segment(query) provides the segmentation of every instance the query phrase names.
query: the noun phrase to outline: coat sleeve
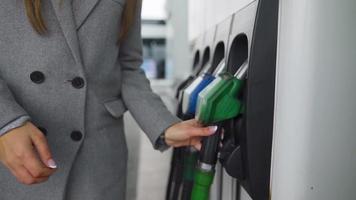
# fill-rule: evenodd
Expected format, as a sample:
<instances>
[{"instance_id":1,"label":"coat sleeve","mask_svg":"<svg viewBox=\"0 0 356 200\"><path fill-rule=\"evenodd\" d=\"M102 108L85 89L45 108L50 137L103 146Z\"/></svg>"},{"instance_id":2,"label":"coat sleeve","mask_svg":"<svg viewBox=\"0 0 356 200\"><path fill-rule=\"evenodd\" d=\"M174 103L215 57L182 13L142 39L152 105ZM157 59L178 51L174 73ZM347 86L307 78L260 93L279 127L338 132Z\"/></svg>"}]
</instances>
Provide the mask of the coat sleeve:
<instances>
[{"instance_id":1,"label":"coat sleeve","mask_svg":"<svg viewBox=\"0 0 356 200\"><path fill-rule=\"evenodd\" d=\"M139 125L149 138L152 144L155 146L157 140L162 133L171 125L180 121L181 120L168 111L159 96L154 93L151 88L149 82L140 66L142 63L142 49L141 26L141 4L140 2L136 14L136 19L127 36L123 40L120 45L119 60L122 70L122 82L121 95L126 106Z\"/></svg>"},{"instance_id":2,"label":"coat sleeve","mask_svg":"<svg viewBox=\"0 0 356 200\"><path fill-rule=\"evenodd\" d=\"M0 79L0 128L4 128L5 127L15 120L18 119L23 116L28 116L28 114L16 101L6 82L1 78Z\"/></svg>"},{"instance_id":3,"label":"coat sleeve","mask_svg":"<svg viewBox=\"0 0 356 200\"><path fill-rule=\"evenodd\" d=\"M13 129L17 128L23 125L28 121L30 121L30 117L28 115L24 115L24 116L19 117L16 119L10 122L0 129L0 136L1 136L7 133Z\"/></svg>"}]
</instances>

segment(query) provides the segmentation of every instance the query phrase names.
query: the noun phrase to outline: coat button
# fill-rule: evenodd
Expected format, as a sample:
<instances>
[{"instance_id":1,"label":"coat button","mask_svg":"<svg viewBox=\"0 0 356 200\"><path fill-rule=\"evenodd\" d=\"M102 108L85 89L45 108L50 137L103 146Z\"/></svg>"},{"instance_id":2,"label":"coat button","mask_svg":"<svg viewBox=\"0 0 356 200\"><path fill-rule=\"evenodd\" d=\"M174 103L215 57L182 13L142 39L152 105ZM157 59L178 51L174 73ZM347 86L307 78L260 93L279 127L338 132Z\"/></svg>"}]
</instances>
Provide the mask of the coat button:
<instances>
[{"instance_id":1,"label":"coat button","mask_svg":"<svg viewBox=\"0 0 356 200\"><path fill-rule=\"evenodd\" d=\"M30 74L30 79L35 83L39 84L43 82L44 82L45 78L44 74L42 72L38 71L35 71Z\"/></svg>"},{"instance_id":2,"label":"coat button","mask_svg":"<svg viewBox=\"0 0 356 200\"><path fill-rule=\"evenodd\" d=\"M47 135L47 130L45 128L41 127L37 127L46 137Z\"/></svg>"},{"instance_id":3,"label":"coat button","mask_svg":"<svg viewBox=\"0 0 356 200\"><path fill-rule=\"evenodd\" d=\"M71 134L71 139L74 141L80 141L82 138L82 133L79 131L73 131Z\"/></svg>"},{"instance_id":4,"label":"coat button","mask_svg":"<svg viewBox=\"0 0 356 200\"><path fill-rule=\"evenodd\" d=\"M78 89L84 87L84 82L83 78L79 77L74 77L76 78L73 78L71 82L73 87Z\"/></svg>"}]
</instances>

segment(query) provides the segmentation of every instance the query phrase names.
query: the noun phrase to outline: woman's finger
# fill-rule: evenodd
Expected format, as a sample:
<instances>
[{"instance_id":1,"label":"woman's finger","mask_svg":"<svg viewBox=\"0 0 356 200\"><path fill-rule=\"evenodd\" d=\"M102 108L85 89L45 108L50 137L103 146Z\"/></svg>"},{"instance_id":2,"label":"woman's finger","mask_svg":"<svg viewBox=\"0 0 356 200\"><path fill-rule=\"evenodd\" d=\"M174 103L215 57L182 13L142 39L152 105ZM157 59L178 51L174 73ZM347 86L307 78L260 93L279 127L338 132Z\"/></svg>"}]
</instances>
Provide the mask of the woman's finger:
<instances>
[{"instance_id":1,"label":"woman's finger","mask_svg":"<svg viewBox=\"0 0 356 200\"><path fill-rule=\"evenodd\" d=\"M196 150L200 151L202 146L201 142L199 142L193 145L193 146Z\"/></svg>"},{"instance_id":2,"label":"woman's finger","mask_svg":"<svg viewBox=\"0 0 356 200\"><path fill-rule=\"evenodd\" d=\"M11 165L13 166L9 166L9 168L11 172L16 178L19 182L26 185L30 185L36 183L36 180L29 172L24 166L20 165Z\"/></svg>"},{"instance_id":3,"label":"woman's finger","mask_svg":"<svg viewBox=\"0 0 356 200\"><path fill-rule=\"evenodd\" d=\"M35 152L34 149L28 149L24 157L23 163L25 168L27 169L34 178L47 177L53 174L54 172L55 171L49 168L44 164L42 162L38 157Z\"/></svg>"},{"instance_id":4,"label":"woman's finger","mask_svg":"<svg viewBox=\"0 0 356 200\"><path fill-rule=\"evenodd\" d=\"M191 137L190 139L179 141L171 141L170 140L169 145L175 147L190 146L193 146L197 144L197 143L201 143L202 137Z\"/></svg>"},{"instance_id":5,"label":"woman's finger","mask_svg":"<svg viewBox=\"0 0 356 200\"><path fill-rule=\"evenodd\" d=\"M25 182L24 180L25 185L27 183L28 185L32 184L41 183L46 181L50 178L48 176L40 177L36 178L32 176L31 175L29 171L23 166L19 166L17 170L19 173L21 178L22 177L26 177L24 178Z\"/></svg>"},{"instance_id":6,"label":"woman's finger","mask_svg":"<svg viewBox=\"0 0 356 200\"><path fill-rule=\"evenodd\" d=\"M187 130L187 134L190 136L209 136L213 134L217 131L217 126L207 126L209 127L205 127L197 128L198 127L191 128Z\"/></svg>"},{"instance_id":7,"label":"woman's finger","mask_svg":"<svg viewBox=\"0 0 356 200\"><path fill-rule=\"evenodd\" d=\"M190 140L190 144L193 145L197 143L201 143L201 140L204 138L202 137L192 137Z\"/></svg>"},{"instance_id":8,"label":"woman's finger","mask_svg":"<svg viewBox=\"0 0 356 200\"><path fill-rule=\"evenodd\" d=\"M34 145L43 163L48 167L53 169L57 168L57 166L55 162L52 158L52 156L48 145L47 140L43 134L41 133L33 133L32 135L31 133L31 138Z\"/></svg>"},{"instance_id":9,"label":"woman's finger","mask_svg":"<svg viewBox=\"0 0 356 200\"><path fill-rule=\"evenodd\" d=\"M192 139L190 145L194 147L195 149L200 150L202 146L202 142L200 141L202 141L202 137L196 137Z\"/></svg>"},{"instance_id":10,"label":"woman's finger","mask_svg":"<svg viewBox=\"0 0 356 200\"><path fill-rule=\"evenodd\" d=\"M189 119L191 120L187 120L183 122L190 126L196 127L200 127L204 126L195 119Z\"/></svg>"},{"instance_id":11,"label":"woman's finger","mask_svg":"<svg viewBox=\"0 0 356 200\"><path fill-rule=\"evenodd\" d=\"M41 178L36 178L35 183L39 184L38 183L46 182L49 178L50 177L39 177Z\"/></svg>"},{"instance_id":12,"label":"woman's finger","mask_svg":"<svg viewBox=\"0 0 356 200\"><path fill-rule=\"evenodd\" d=\"M189 143L189 141L185 140L186 141L176 142L172 143L171 146L176 147L180 147L187 146L191 145Z\"/></svg>"},{"instance_id":13,"label":"woman's finger","mask_svg":"<svg viewBox=\"0 0 356 200\"><path fill-rule=\"evenodd\" d=\"M191 140L187 140L180 142L173 143L175 144L172 146L176 147L191 146L198 150L200 150L202 145L201 142L201 138L197 138L199 137L192 139Z\"/></svg>"}]
</instances>

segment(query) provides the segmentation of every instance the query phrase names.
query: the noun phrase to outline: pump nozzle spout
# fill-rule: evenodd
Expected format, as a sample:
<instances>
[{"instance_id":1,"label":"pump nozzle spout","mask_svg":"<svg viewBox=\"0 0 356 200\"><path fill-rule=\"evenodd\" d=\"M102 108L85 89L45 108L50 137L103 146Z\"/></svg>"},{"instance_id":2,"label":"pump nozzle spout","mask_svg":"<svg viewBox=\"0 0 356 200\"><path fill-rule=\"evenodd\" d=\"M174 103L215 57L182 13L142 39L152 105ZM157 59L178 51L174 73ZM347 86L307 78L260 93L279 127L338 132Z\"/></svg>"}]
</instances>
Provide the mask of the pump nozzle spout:
<instances>
[{"instance_id":1,"label":"pump nozzle spout","mask_svg":"<svg viewBox=\"0 0 356 200\"><path fill-rule=\"evenodd\" d=\"M209 61L208 63L207 63L204 65L202 67L198 74L198 75L202 75L208 73L210 68L211 68L211 65Z\"/></svg>"},{"instance_id":2,"label":"pump nozzle spout","mask_svg":"<svg viewBox=\"0 0 356 200\"><path fill-rule=\"evenodd\" d=\"M225 58L223 58L214 71L213 74L215 77L219 74L225 71L226 69L226 65Z\"/></svg>"},{"instance_id":3,"label":"pump nozzle spout","mask_svg":"<svg viewBox=\"0 0 356 200\"><path fill-rule=\"evenodd\" d=\"M237 79L242 80L243 80L247 77L247 73L249 64L247 60L246 60L237 71L234 75Z\"/></svg>"}]
</instances>

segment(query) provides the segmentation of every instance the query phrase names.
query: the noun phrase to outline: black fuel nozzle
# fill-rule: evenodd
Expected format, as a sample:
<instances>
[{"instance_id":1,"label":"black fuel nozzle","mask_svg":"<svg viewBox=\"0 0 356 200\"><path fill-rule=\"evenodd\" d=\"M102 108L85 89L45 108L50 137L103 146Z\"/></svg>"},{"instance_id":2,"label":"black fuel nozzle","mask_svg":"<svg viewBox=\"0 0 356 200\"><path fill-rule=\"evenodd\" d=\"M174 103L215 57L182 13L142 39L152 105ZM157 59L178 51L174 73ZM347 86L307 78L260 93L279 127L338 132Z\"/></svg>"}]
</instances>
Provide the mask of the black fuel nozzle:
<instances>
[{"instance_id":1,"label":"black fuel nozzle","mask_svg":"<svg viewBox=\"0 0 356 200\"><path fill-rule=\"evenodd\" d=\"M218 123L218 128L215 134L214 134L203 139L202 144L202 146L199 157L199 161L200 163L204 163L210 165L216 165L218 156L220 141L221 143L221 136L223 128L220 123L219 125Z\"/></svg>"}]
</instances>

